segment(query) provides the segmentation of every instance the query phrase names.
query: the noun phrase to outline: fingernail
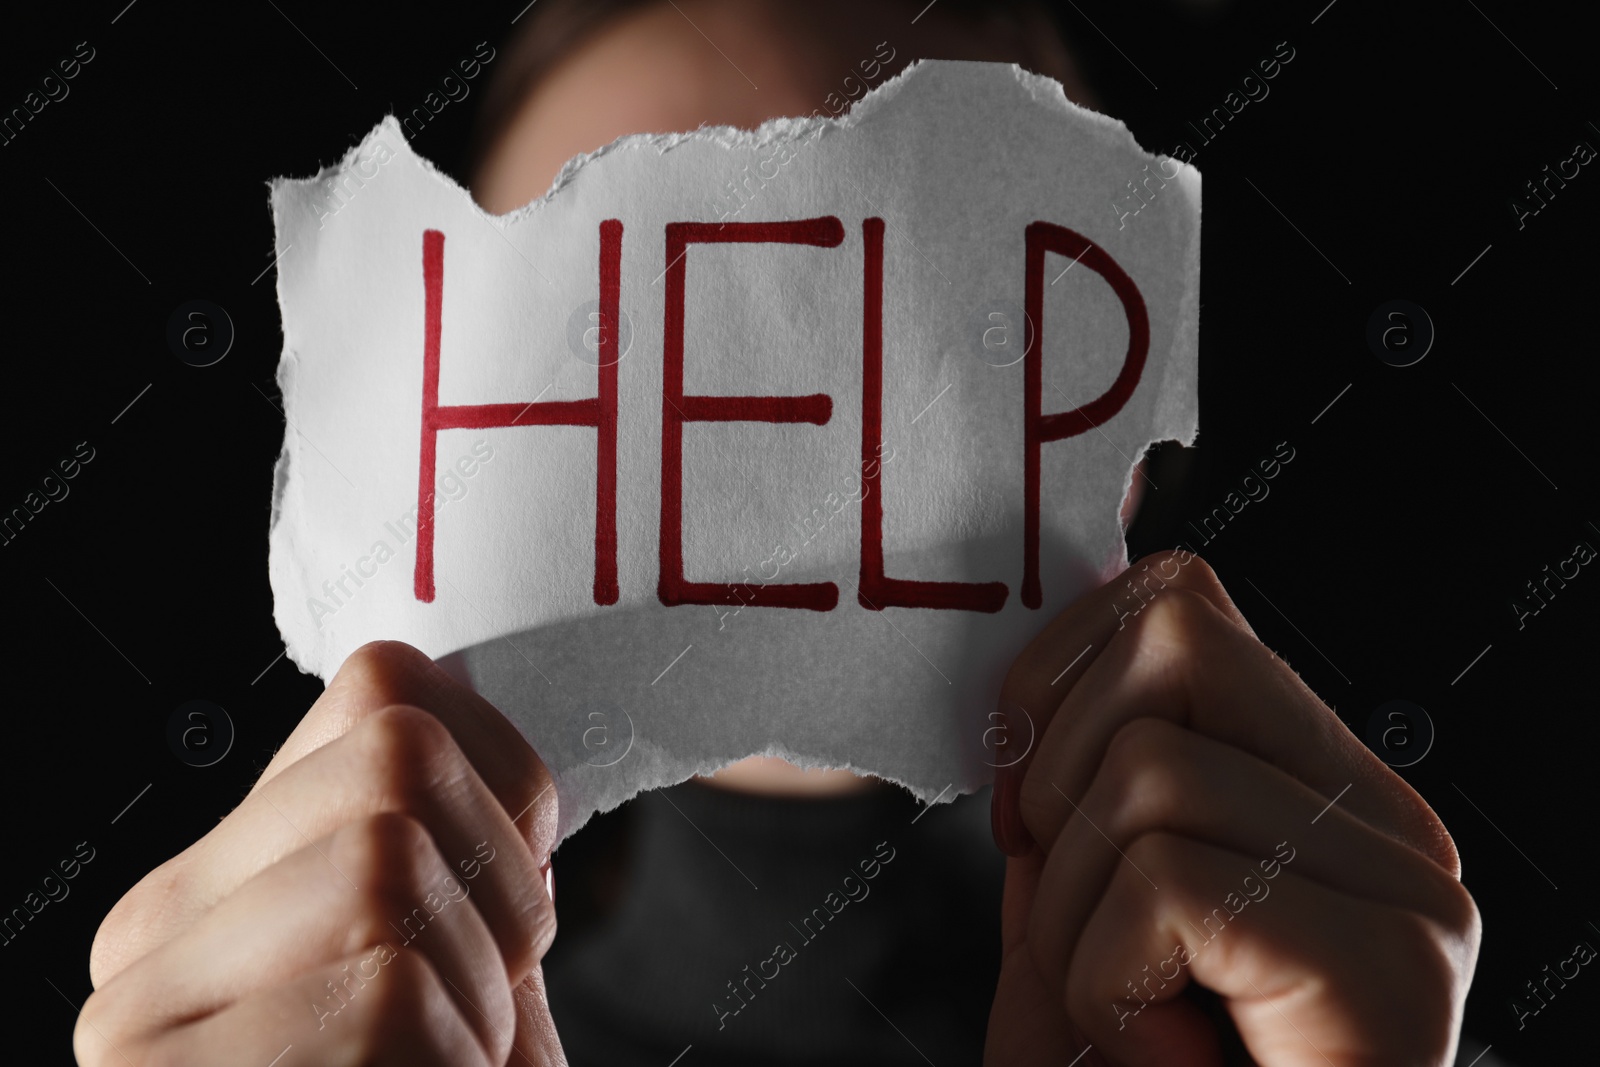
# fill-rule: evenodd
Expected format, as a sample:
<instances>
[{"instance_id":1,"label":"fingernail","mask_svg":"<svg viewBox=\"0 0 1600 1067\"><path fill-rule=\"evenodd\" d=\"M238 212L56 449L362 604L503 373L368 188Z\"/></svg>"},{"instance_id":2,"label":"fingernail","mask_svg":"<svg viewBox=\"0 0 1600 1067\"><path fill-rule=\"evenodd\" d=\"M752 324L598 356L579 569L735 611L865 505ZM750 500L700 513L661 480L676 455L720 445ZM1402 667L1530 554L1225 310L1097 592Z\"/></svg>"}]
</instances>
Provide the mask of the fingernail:
<instances>
[{"instance_id":1,"label":"fingernail","mask_svg":"<svg viewBox=\"0 0 1600 1067\"><path fill-rule=\"evenodd\" d=\"M991 826L996 846L1008 856L1018 857L1028 854L1034 843L1022 821L1020 810L1020 790L1025 769L1024 754L1019 755L1016 750L1017 740L1011 732L1017 724L1011 721L1003 701L996 714L999 741L994 748L996 768L991 798Z\"/></svg>"},{"instance_id":2,"label":"fingernail","mask_svg":"<svg viewBox=\"0 0 1600 1067\"><path fill-rule=\"evenodd\" d=\"M553 862L548 860L545 864L539 868L544 880L545 887L552 904L554 903L553 875Z\"/></svg>"}]
</instances>

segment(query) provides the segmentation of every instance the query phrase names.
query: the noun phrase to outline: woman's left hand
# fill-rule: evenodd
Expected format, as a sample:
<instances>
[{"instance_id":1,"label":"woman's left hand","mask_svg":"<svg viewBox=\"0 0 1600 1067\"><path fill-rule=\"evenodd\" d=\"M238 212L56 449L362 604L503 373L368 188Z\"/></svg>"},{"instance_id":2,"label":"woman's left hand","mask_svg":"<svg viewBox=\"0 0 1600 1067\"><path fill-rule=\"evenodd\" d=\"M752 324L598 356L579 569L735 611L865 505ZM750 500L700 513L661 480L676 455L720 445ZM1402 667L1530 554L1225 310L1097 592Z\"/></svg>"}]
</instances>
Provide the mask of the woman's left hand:
<instances>
[{"instance_id":1,"label":"woman's left hand","mask_svg":"<svg viewBox=\"0 0 1600 1067\"><path fill-rule=\"evenodd\" d=\"M1225 1035L1187 987L1210 989L1255 1062L1266 1067L1346 1067L1379 1063L1445 1065L1452 1061L1480 938L1480 915L1460 881L1458 855L1442 824L1421 797L1365 747L1283 661L1260 643L1203 560L1183 551L1153 556L1074 604L1035 639L1010 670L1001 699L1012 737L1036 737L1029 756L996 776L995 838L1009 854L1003 911L1003 965L987 1035L987 1064L1068 1063L1090 1046L1081 1063L1197 1067L1223 1064Z\"/></svg>"}]
</instances>

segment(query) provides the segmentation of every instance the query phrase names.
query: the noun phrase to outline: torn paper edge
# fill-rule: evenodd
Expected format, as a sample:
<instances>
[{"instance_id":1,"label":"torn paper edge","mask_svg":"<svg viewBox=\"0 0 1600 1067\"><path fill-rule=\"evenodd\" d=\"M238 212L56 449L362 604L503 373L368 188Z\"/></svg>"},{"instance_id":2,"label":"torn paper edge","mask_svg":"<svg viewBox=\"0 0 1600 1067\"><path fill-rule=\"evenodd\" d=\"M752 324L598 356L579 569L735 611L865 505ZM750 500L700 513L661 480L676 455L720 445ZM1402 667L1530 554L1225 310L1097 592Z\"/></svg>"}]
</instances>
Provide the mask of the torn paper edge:
<instances>
[{"instance_id":1,"label":"torn paper edge","mask_svg":"<svg viewBox=\"0 0 1600 1067\"><path fill-rule=\"evenodd\" d=\"M415 151L392 112L346 151L339 161L306 178L278 177L268 182L275 229L275 255L284 256L282 228L278 224L283 198L292 190L344 179L375 141L388 133L399 146L392 150L416 163L421 171L464 202L476 216L503 231L533 217L582 176L590 162L618 152L653 150L662 156L683 144L710 144L729 149L760 149L833 135L868 121L930 65L919 59L866 94L841 116L805 116L772 118L752 130L733 126L703 126L693 131L628 135L565 161L547 192L514 210L496 215L481 208L469 189ZM291 473L298 454L290 407L298 361L297 344L287 322L281 322L285 342L275 377L283 399L287 425L283 446L275 462L268 539L283 541L285 580L302 584L295 528L283 526L289 493L299 488ZM1010 73L1036 103L1070 121L1077 121L1109 148L1122 152L1131 149L1151 162L1162 163L1171 157L1144 149L1123 121L1070 101L1060 81L1024 70L1013 62ZM1171 379L1199 357L1189 337L1198 335L1198 288L1186 288L1176 313L1173 340L1157 395L1161 400L1153 422L1170 427L1183 400L1174 389ZM781 758L805 770L843 769L893 782L925 803L954 801L954 795L940 801L908 783L858 767L851 761L838 763L802 756L777 740L745 756L701 762L683 779L712 774L743 759L759 756ZM1201 173L1193 164L1181 162L1174 179L1180 195L1199 219ZM1198 435L1198 395L1193 397L1194 414L1176 435L1149 438L1138 453L1141 458L1156 441L1173 440L1189 448ZM1129 566L1125 530L1100 570L1103 581ZM1183 255L1182 272L1198 278L1200 226L1196 225ZM294 638L285 636L286 654L302 673L314 673L303 665L321 656L309 656ZM1137 473L1138 458L1127 466L1122 491L1125 500ZM941 60L936 64L993 67L999 64ZM281 272L275 288L280 310L285 306ZM339 665L320 664L330 680Z\"/></svg>"}]
</instances>

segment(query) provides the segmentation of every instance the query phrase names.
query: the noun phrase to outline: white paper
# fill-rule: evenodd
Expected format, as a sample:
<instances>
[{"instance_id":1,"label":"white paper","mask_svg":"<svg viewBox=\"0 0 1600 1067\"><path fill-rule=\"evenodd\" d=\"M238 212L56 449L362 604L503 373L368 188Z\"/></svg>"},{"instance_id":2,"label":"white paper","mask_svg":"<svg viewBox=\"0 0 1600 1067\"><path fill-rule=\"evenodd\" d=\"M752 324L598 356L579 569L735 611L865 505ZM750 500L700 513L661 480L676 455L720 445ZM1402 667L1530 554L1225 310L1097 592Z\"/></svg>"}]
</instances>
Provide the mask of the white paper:
<instances>
[{"instance_id":1,"label":"white paper","mask_svg":"<svg viewBox=\"0 0 1600 1067\"><path fill-rule=\"evenodd\" d=\"M326 680L360 643L402 639L443 660L515 721L556 777L563 836L631 796L758 753L881 775L932 801L976 789L993 778L985 736L1007 664L1051 617L1126 558L1118 512L1135 460L1152 439L1192 440L1196 431L1200 176L1191 166L1141 152L1122 124L1067 102L1058 83L997 63L923 62L861 100L848 116L625 139L569 164L547 196L507 216L491 216L411 150L393 118L386 119L334 170L272 185L285 346L279 372L288 426L275 478L270 565L276 618L293 661ZM426 231L438 231L438 421L476 405L513 405L470 417L503 423L559 409L601 423L601 224L621 221L616 332L615 603L596 603L600 425L521 425L436 430L433 600L419 599L417 523L427 387ZM1069 411L1107 393L1127 366L1134 320L1148 321L1148 352L1130 396L1098 425L1039 447L1039 607L1024 605L1027 231L1037 221L1075 232L1099 250L1042 257L1041 415ZM718 604L662 603L663 455L664 412L702 413L694 397L820 395L832 400L827 422L695 421L681 422L681 566L688 582L744 584ZM886 577L925 582L1004 583L1001 610L862 606L863 517L877 496ZM746 224L835 218L837 244L692 242L668 262L668 223L703 222L748 235ZM868 310L869 219L882 221L880 464L864 466L864 384L871 351ZM740 605L764 586L834 583L832 610ZM674 272L681 272L682 400L663 400ZM1119 269L1144 303L1142 317L1106 281Z\"/></svg>"}]
</instances>

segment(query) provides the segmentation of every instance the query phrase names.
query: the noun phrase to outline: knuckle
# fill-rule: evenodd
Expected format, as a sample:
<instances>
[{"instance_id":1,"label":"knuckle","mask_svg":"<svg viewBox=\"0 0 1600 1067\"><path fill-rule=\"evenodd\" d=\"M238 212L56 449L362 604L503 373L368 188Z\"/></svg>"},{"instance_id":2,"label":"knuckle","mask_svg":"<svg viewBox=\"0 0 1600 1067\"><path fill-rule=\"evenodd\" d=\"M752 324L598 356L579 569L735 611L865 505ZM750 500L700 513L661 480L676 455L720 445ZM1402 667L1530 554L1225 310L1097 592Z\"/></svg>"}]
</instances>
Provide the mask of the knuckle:
<instances>
[{"instance_id":1,"label":"knuckle","mask_svg":"<svg viewBox=\"0 0 1600 1067\"><path fill-rule=\"evenodd\" d=\"M413 880L423 858L433 850L432 840L425 826L411 815L394 811L370 816L341 828L335 833L331 849L340 869L350 871L353 880L382 884Z\"/></svg>"},{"instance_id":2,"label":"knuckle","mask_svg":"<svg viewBox=\"0 0 1600 1067\"><path fill-rule=\"evenodd\" d=\"M1124 834L1176 824L1194 795L1180 748L1179 728L1165 721L1151 718L1139 718L1130 721L1117 730L1107 748L1102 774L1111 795L1103 799L1110 811L1106 821Z\"/></svg>"},{"instance_id":3,"label":"knuckle","mask_svg":"<svg viewBox=\"0 0 1600 1067\"><path fill-rule=\"evenodd\" d=\"M363 1053L359 1062L387 1062L396 1053L408 1054L434 1044L427 1024L436 1018L445 995L436 971L422 953L401 950L385 965L372 989L373 1000L359 1038Z\"/></svg>"},{"instance_id":4,"label":"knuckle","mask_svg":"<svg viewBox=\"0 0 1600 1067\"><path fill-rule=\"evenodd\" d=\"M1396 955L1419 962L1423 962L1436 955L1437 943L1437 925L1421 914L1407 909L1395 908L1390 910L1390 921L1386 939L1390 942Z\"/></svg>"},{"instance_id":5,"label":"knuckle","mask_svg":"<svg viewBox=\"0 0 1600 1067\"><path fill-rule=\"evenodd\" d=\"M1395 909L1385 931L1386 954L1398 973L1408 975L1404 991L1393 995L1413 999L1410 1005L1396 1004L1411 1017L1429 1020L1448 1020L1454 1017L1453 1004L1465 990L1459 967L1461 951L1454 937L1429 918L1417 912Z\"/></svg>"},{"instance_id":6,"label":"knuckle","mask_svg":"<svg viewBox=\"0 0 1600 1067\"><path fill-rule=\"evenodd\" d=\"M97 990L85 1001L74 1026L72 1040L74 1056L80 1067L109 1067L128 1063L128 1053L143 1067L150 1064L168 1062L168 1057L160 1054L159 1035L144 1035L142 1021L148 1017L148 1007L137 989L127 989L120 984L111 991Z\"/></svg>"},{"instance_id":7,"label":"knuckle","mask_svg":"<svg viewBox=\"0 0 1600 1067\"><path fill-rule=\"evenodd\" d=\"M1180 836L1163 830L1153 830L1137 835L1124 851L1131 865L1119 865L1116 877L1138 879L1142 885L1144 876L1160 885L1173 884L1181 888L1183 880L1174 876L1174 870L1181 861L1184 842Z\"/></svg>"},{"instance_id":8,"label":"knuckle","mask_svg":"<svg viewBox=\"0 0 1600 1067\"><path fill-rule=\"evenodd\" d=\"M407 698L415 680L432 668L432 662L418 649L399 641L381 640L364 644L349 655L339 669L332 685L347 686L379 695L384 703L399 703Z\"/></svg>"},{"instance_id":9,"label":"knuckle","mask_svg":"<svg viewBox=\"0 0 1600 1067\"><path fill-rule=\"evenodd\" d=\"M107 1062L111 1050L105 1030L107 995L97 990L85 1002L73 1029L73 1048L77 1063L82 1067L98 1067Z\"/></svg>"},{"instance_id":10,"label":"knuckle","mask_svg":"<svg viewBox=\"0 0 1600 1067\"><path fill-rule=\"evenodd\" d=\"M1468 889L1453 877L1440 878L1440 889L1441 904L1437 918L1445 930L1458 941L1471 949L1474 957L1482 936L1482 917L1475 900Z\"/></svg>"},{"instance_id":11,"label":"knuckle","mask_svg":"<svg viewBox=\"0 0 1600 1067\"><path fill-rule=\"evenodd\" d=\"M1104 762L1107 767L1122 776L1131 776L1150 763L1159 761L1169 756L1170 746L1167 734L1168 723L1148 717L1140 717L1128 721L1118 728L1108 743Z\"/></svg>"},{"instance_id":12,"label":"knuckle","mask_svg":"<svg viewBox=\"0 0 1600 1067\"><path fill-rule=\"evenodd\" d=\"M354 734L363 758L363 773L384 799L405 808L413 807L435 788L458 772L463 758L448 730L436 717L421 709L405 705L391 705L381 709L364 721Z\"/></svg>"},{"instance_id":13,"label":"knuckle","mask_svg":"<svg viewBox=\"0 0 1600 1067\"><path fill-rule=\"evenodd\" d=\"M1173 646L1173 652L1188 654L1191 647L1186 639L1207 629L1215 622L1216 611L1208 599L1198 592L1177 585L1162 592L1135 620L1131 628L1140 643L1159 643Z\"/></svg>"},{"instance_id":14,"label":"knuckle","mask_svg":"<svg viewBox=\"0 0 1600 1067\"><path fill-rule=\"evenodd\" d=\"M1199 556L1191 554L1183 572L1194 584L1207 586L1222 589L1222 584L1220 578L1213 567L1206 560Z\"/></svg>"},{"instance_id":15,"label":"knuckle","mask_svg":"<svg viewBox=\"0 0 1600 1067\"><path fill-rule=\"evenodd\" d=\"M392 1019L400 1017L413 1018L428 1006L428 999L441 990L438 977L432 965L423 953L403 950L398 952L385 970L386 980L380 984L379 993L380 1014Z\"/></svg>"},{"instance_id":16,"label":"knuckle","mask_svg":"<svg viewBox=\"0 0 1600 1067\"><path fill-rule=\"evenodd\" d=\"M394 926L421 898L428 871L442 865L435 843L422 823L405 814L385 812L337 830L329 847L331 863L357 886L360 898L345 933L344 952L349 953L388 940L394 932Z\"/></svg>"},{"instance_id":17,"label":"knuckle","mask_svg":"<svg viewBox=\"0 0 1600 1067\"><path fill-rule=\"evenodd\" d=\"M1178 585L1201 586L1220 586L1220 581L1211 565L1199 555L1183 548L1159 550L1142 557L1130 566L1130 572L1140 574L1154 574L1164 581Z\"/></svg>"},{"instance_id":18,"label":"knuckle","mask_svg":"<svg viewBox=\"0 0 1600 1067\"><path fill-rule=\"evenodd\" d=\"M1126 621L1126 625L1113 634L1109 648L1114 648L1125 667L1158 668L1173 674L1189 674L1200 661L1221 618L1213 604L1202 594L1177 586L1171 586L1162 590Z\"/></svg>"},{"instance_id":19,"label":"knuckle","mask_svg":"<svg viewBox=\"0 0 1600 1067\"><path fill-rule=\"evenodd\" d=\"M1070 810L1070 806L1054 784L1038 771L1037 766L1034 771L1025 775L1018 792L1019 810L1024 824L1037 841L1046 841L1054 837L1046 832L1051 827L1060 828Z\"/></svg>"},{"instance_id":20,"label":"knuckle","mask_svg":"<svg viewBox=\"0 0 1600 1067\"><path fill-rule=\"evenodd\" d=\"M92 941L89 964L92 985L98 990L134 961L151 943L152 932L162 924L162 916L181 906L190 896L189 881L186 876L191 850L161 864L144 876L117 901L102 920Z\"/></svg>"},{"instance_id":21,"label":"knuckle","mask_svg":"<svg viewBox=\"0 0 1600 1067\"><path fill-rule=\"evenodd\" d=\"M378 710L395 705L414 705L428 703L440 693L443 671L418 649L399 641L374 641L361 646L345 659L302 725L314 722L317 736L341 737L358 728Z\"/></svg>"}]
</instances>

